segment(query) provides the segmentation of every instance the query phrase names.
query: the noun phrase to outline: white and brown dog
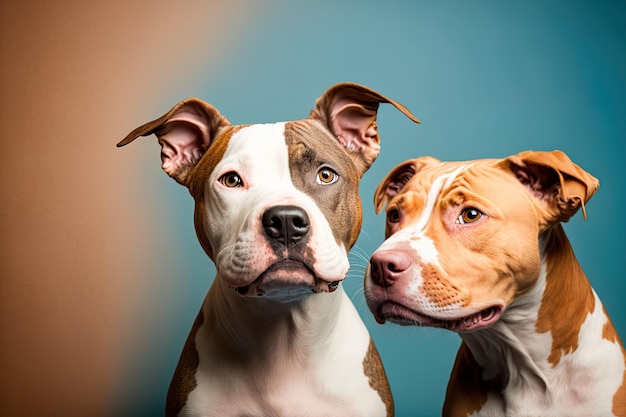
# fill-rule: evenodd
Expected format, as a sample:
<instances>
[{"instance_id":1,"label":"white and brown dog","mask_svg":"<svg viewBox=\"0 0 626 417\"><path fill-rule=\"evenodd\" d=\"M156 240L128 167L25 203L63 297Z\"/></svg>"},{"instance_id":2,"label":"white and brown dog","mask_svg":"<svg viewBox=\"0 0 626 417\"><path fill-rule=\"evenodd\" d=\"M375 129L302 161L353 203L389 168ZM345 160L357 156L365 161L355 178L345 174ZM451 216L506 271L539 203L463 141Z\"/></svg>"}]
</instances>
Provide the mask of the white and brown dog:
<instances>
[{"instance_id":1,"label":"white and brown dog","mask_svg":"<svg viewBox=\"0 0 626 417\"><path fill-rule=\"evenodd\" d=\"M341 285L349 269L347 254L359 235L362 219L358 188L361 176L376 158L380 150L376 119L379 103L390 103L414 121L419 122L404 106L358 84L344 83L332 87L319 98L308 119L290 122L233 126L213 106L198 99L185 99L163 116L132 131L118 146L126 145L138 137L156 134L161 145L162 168L177 181L188 188L195 201L195 226L200 243L217 268L217 275L187 340L169 389L166 408L167 416L393 416L393 402L382 364L367 330Z\"/></svg>"},{"instance_id":2,"label":"white and brown dog","mask_svg":"<svg viewBox=\"0 0 626 417\"><path fill-rule=\"evenodd\" d=\"M502 160L490 159L462 162L442 162L430 157L414 159L397 166L381 183L375 194L375 205L378 213L386 203L386 240L373 254L365 279L365 291L368 305L380 324L388 320L401 324L439 327L458 332L462 342L449 382L443 412L443 416L536 416L591 417L626 416L625 352L611 321L576 260L561 224L576 213L598 189L598 181L569 160L563 152L534 152L528 151Z\"/></svg>"}]
</instances>

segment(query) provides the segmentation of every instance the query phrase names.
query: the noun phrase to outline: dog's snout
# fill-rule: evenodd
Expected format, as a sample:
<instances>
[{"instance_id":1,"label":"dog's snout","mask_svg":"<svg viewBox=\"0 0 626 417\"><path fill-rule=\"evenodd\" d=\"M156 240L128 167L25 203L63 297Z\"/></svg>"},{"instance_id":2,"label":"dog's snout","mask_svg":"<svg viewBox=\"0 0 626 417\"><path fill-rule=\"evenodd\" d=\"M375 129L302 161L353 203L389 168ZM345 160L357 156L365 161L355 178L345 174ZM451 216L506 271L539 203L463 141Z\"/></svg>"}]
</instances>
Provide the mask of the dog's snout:
<instances>
[{"instance_id":1,"label":"dog's snout","mask_svg":"<svg viewBox=\"0 0 626 417\"><path fill-rule=\"evenodd\" d=\"M370 271L371 277L374 283L380 286L389 286L394 284L398 279L411 265L411 259L405 252L394 250L375 251L370 260Z\"/></svg>"},{"instance_id":2,"label":"dog's snout","mask_svg":"<svg viewBox=\"0 0 626 417\"><path fill-rule=\"evenodd\" d=\"M297 243L309 235L310 227L310 220L307 214L302 208L295 206L274 206L265 211L262 219L263 227L267 236L271 239L285 245Z\"/></svg>"}]
</instances>

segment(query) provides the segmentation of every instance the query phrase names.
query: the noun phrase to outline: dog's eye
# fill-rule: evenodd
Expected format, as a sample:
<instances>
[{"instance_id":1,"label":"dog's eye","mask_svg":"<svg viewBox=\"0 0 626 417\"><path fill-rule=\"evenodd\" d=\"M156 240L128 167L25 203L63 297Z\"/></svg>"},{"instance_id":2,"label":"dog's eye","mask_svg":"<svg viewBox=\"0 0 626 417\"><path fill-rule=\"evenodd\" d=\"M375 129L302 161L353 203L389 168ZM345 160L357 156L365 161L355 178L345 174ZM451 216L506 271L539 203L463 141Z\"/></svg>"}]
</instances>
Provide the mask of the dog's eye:
<instances>
[{"instance_id":1,"label":"dog's eye","mask_svg":"<svg viewBox=\"0 0 626 417\"><path fill-rule=\"evenodd\" d=\"M483 215L481 211L475 208L471 207L463 210L457 219L456 223L461 224L466 224L475 223L482 219Z\"/></svg>"},{"instance_id":2,"label":"dog's eye","mask_svg":"<svg viewBox=\"0 0 626 417\"><path fill-rule=\"evenodd\" d=\"M391 209L387 214L387 221L390 223L397 223L400 221L400 217L399 212L397 209Z\"/></svg>"},{"instance_id":3,"label":"dog's eye","mask_svg":"<svg viewBox=\"0 0 626 417\"><path fill-rule=\"evenodd\" d=\"M329 185L335 183L339 179L339 175L333 170L329 168L321 168L317 174L316 182L321 185Z\"/></svg>"},{"instance_id":4,"label":"dog's eye","mask_svg":"<svg viewBox=\"0 0 626 417\"><path fill-rule=\"evenodd\" d=\"M225 186L229 188L234 188L243 186L243 182L239 175L235 172L234 171L226 173L219 178L219 182L223 184Z\"/></svg>"}]
</instances>

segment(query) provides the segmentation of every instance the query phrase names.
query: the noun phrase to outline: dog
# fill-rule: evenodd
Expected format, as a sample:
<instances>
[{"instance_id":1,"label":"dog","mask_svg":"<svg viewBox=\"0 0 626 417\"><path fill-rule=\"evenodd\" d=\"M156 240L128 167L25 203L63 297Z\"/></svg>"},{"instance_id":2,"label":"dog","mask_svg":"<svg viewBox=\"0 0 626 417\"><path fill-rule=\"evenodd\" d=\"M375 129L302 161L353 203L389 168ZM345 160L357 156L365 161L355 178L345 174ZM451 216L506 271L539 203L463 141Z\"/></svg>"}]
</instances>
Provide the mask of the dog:
<instances>
[{"instance_id":1,"label":"dog","mask_svg":"<svg viewBox=\"0 0 626 417\"><path fill-rule=\"evenodd\" d=\"M379 103L390 103L416 123L420 122L406 107L366 87L352 83L341 83L330 88L318 99L307 120L265 124L233 125L212 105L194 97L180 102L163 116L132 131L118 146L124 146L141 136L156 135L161 146L162 169L189 190L195 201L194 222L199 242L216 267L217 273L184 347L167 393L166 416L393 416L393 399L377 349L341 283L349 269L347 254L360 233L362 219L361 202L358 191L360 178L380 153L380 141L376 121Z\"/></svg>"},{"instance_id":2,"label":"dog","mask_svg":"<svg viewBox=\"0 0 626 417\"><path fill-rule=\"evenodd\" d=\"M442 416L547 416L588 417L626 416L626 381L624 348L602 304L576 260L561 223L568 221L581 207L586 219L585 205L598 188L600 183L559 151L547 152L527 151L504 159L490 159L462 162L442 162L429 156L403 162L390 172L376 190L374 200L377 213L386 205L386 239L371 256L364 283L368 306L379 323L390 321L404 325L433 326L457 332L462 340L448 384Z\"/></svg>"}]
</instances>

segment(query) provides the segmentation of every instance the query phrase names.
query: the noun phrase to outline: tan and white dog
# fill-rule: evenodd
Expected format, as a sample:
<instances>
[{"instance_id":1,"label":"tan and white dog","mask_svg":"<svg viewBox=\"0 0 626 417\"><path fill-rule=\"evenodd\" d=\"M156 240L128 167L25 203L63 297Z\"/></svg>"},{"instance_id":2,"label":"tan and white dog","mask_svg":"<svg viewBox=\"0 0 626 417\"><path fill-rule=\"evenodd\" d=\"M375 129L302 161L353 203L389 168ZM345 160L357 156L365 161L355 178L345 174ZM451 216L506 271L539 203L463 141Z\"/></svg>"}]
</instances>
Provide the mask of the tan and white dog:
<instances>
[{"instance_id":1,"label":"tan and white dog","mask_svg":"<svg viewBox=\"0 0 626 417\"><path fill-rule=\"evenodd\" d=\"M443 416L502 416L591 417L626 416L625 352L611 321L577 261L561 224L581 209L598 188L598 181L576 165L562 152L534 152L528 151L502 160L490 159L462 162L444 162L428 157L409 160L393 169L376 190L375 205L378 213L386 205L386 240L373 254L365 279L365 292L368 305L380 324L388 320L401 324L439 327L458 332L462 342L448 385Z\"/></svg>"},{"instance_id":2,"label":"tan and white dog","mask_svg":"<svg viewBox=\"0 0 626 417\"><path fill-rule=\"evenodd\" d=\"M367 330L341 285L349 269L347 254L359 235L362 220L361 203L358 191L360 178L380 152L376 119L379 103L390 103L414 121L419 122L404 106L358 84L344 83L332 87L319 98L308 119L290 122L233 126L213 106L198 99L185 99L163 116L132 131L118 146L126 145L140 136L156 135L162 147L162 169L188 189L195 200L195 226L200 243L217 268L217 275L189 335L170 386L166 407L168 416L393 416L393 401L381 361Z\"/></svg>"}]
</instances>

